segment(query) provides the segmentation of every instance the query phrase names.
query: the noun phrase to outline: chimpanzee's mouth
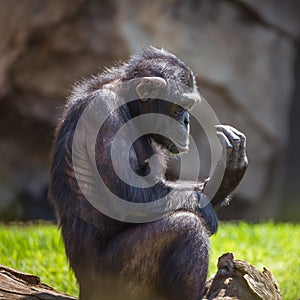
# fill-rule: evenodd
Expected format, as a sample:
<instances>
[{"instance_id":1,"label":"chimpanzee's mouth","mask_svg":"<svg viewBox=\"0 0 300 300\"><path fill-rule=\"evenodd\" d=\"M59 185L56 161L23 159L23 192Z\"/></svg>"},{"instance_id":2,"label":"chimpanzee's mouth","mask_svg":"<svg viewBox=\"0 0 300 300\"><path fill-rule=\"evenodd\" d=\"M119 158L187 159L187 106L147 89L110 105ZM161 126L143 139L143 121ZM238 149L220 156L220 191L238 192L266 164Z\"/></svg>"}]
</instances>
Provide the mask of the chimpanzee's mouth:
<instances>
[{"instance_id":1,"label":"chimpanzee's mouth","mask_svg":"<svg viewBox=\"0 0 300 300\"><path fill-rule=\"evenodd\" d=\"M170 141L170 142L167 146L168 151L172 153L173 154L177 154L185 152L187 152L189 148L188 144L182 145L183 144L175 143Z\"/></svg>"},{"instance_id":2,"label":"chimpanzee's mouth","mask_svg":"<svg viewBox=\"0 0 300 300\"><path fill-rule=\"evenodd\" d=\"M152 137L156 142L173 154L178 154L183 153L188 151L189 147L188 143L182 144L179 143L175 141L174 142L167 138L159 134L156 134L152 135Z\"/></svg>"}]
</instances>

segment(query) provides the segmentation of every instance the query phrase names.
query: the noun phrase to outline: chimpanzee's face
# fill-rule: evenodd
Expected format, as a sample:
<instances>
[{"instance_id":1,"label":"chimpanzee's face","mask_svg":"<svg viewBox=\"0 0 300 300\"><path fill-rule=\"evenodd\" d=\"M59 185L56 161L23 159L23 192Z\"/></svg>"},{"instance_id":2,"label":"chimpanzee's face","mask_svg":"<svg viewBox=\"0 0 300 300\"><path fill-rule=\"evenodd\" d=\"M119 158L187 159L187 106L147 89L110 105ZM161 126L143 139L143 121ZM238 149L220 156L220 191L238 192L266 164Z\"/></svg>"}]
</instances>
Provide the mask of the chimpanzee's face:
<instances>
[{"instance_id":1,"label":"chimpanzee's face","mask_svg":"<svg viewBox=\"0 0 300 300\"><path fill-rule=\"evenodd\" d=\"M158 107L159 113L169 117L162 120L158 117L158 123L151 125L158 130L157 131L163 134L151 134L151 137L159 144L173 154L177 154L188 151L189 143L190 119L188 110L177 104L171 102L165 101L159 101L153 100ZM172 122L173 119L177 122ZM165 137L168 136L169 138Z\"/></svg>"}]
</instances>

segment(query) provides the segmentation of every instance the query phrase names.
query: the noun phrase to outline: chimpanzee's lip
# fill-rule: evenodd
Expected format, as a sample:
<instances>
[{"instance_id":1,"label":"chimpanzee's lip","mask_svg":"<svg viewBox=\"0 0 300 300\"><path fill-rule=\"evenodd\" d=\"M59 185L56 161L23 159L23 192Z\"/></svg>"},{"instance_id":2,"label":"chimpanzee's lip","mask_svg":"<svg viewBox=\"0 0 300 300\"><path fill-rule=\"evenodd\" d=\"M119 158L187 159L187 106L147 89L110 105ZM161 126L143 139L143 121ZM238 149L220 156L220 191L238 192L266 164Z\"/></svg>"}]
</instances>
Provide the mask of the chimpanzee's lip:
<instances>
[{"instance_id":1,"label":"chimpanzee's lip","mask_svg":"<svg viewBox=\"0 0 300 300\"><path fill-rule=\"evenodd\" d=\"M183 152L188 151L189 147L189 145L187 144L183 145L178 143L175 143L176 146L180 152Z\"/></svg>"},{"instance_id":2,"label":"chimpanzee's lip","mask_svg":"<svg viewBox=\"0 0 300 300\"><path fill-rule=\"evenodd\" d=\"M182 144L175 142L173 142L168 145L168 150L172 153L176 154L184 152L187 152L189 149L189 145L187 144L182 145Z\"/></svg>"}]
</instances>

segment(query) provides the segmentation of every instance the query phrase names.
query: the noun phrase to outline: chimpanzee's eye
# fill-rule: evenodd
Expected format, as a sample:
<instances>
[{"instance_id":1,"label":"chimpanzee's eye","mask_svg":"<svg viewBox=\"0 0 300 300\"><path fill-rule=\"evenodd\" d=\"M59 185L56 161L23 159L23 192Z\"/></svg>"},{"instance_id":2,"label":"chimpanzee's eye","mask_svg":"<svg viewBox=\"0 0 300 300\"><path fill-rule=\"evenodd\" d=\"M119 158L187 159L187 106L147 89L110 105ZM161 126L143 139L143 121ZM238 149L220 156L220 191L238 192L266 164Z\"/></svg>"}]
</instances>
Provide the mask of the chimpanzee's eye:
<instances>
[{"instance_id":1,"label":"chimpanzee's eye","mask_svg":"<svg viewBox=\"0 0 300 300\"><path fill-rule=\"evenodd\" d=\"M184 109L183 107L182 109L182 107L178 105L174 105L173 107L172 105L171 111L171 115L176 117L181 115L183 113Z\"/></svg>"}]
</instances>

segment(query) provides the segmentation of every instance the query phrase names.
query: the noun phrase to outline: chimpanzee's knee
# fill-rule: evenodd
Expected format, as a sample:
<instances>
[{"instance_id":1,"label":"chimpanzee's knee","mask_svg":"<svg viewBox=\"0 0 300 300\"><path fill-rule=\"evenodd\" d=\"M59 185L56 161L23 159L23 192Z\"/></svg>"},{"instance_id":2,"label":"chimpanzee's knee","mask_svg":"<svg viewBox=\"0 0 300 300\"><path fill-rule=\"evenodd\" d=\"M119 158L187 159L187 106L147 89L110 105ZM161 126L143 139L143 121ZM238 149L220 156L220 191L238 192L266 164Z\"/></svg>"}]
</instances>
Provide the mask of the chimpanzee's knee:
<instances>
[{"instance_id":1,"label":"chimpanzee's knee","mask_svg":"<svg viewBox=\"0 0 300 300\"><path fill-rule=\"evenodd\" d=\"M201 299L207 275L208 265L208 252L209 246L208 241L209 237L204 220L192 212L179 211L162 220L163 230L169 229L172 236L172 241L164 253L164 257L160 263L161 284L160 288L168 299Z\"/></svg>"}]
</instances>

